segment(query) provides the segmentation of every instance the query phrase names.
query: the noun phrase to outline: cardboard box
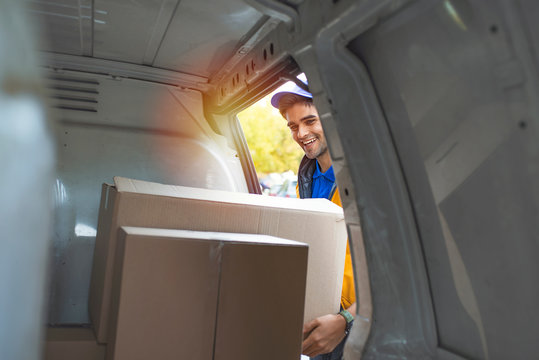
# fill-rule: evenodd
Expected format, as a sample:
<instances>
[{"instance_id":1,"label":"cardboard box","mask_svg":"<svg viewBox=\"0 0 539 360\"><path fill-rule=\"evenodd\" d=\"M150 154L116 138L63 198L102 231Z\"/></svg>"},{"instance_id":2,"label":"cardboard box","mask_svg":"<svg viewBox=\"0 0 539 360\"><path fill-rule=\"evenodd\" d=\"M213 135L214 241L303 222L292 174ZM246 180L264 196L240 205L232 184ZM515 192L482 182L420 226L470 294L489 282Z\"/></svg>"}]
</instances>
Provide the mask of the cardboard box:
<instances>
[{"instance_id":1,"label":"cardboard box","mask_svg":"<svg viewBox=\"0 0 539 360\"><path fill-rule=\"evenodd\" d=\"M300 359L303 317L308 251L307 244L262 235L240 234L128 227L122 227L118 234L110 316L109 340L107 354L107 360L168 359L192 359L203 360Z\"/></svg>"},{"instance_id":2,"label":"cardboard box","mask_svg":"<svg viewBox=\"0 0 539 360\"><path fill-rule=\"evenodd\" d=\"M46 339L44 353L44 360L105 360L105 345L101 345L97 344L93 330L89 328L83 328L68 327L64 328L48 328L46 334Z\"/></svg>"},{"instance_id":3,"label":"cardboard box","mask_svg":"<svg viewBox=\"0 0 539 360\"><path fill-rule=\"evenodd\" d=\"M342 209L326 199L293 199L166 185L115 177L115 186L104 184L102 193L89 298L89 311L96 333L98 342L106 343L114 256L118 229L122 226L129 226L256 234L264 234L307 243L309 247L308 269L304 320L308 321L322 315L338 312L339 308L347 237Z\"/></svg>"}]
</instances>

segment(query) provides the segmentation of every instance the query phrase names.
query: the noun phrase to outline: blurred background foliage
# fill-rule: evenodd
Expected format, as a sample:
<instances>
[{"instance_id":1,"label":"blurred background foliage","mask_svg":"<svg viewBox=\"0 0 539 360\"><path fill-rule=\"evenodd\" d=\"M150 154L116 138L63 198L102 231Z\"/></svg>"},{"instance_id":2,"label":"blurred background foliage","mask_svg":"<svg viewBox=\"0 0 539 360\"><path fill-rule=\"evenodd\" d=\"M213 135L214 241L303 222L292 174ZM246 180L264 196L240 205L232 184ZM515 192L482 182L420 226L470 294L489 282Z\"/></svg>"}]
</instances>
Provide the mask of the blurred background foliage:
<instances>
[{"instance_id":1,"label":"blurred background foliage","mask_svg":"<svg viewBox=\"0 0 539 360\"><path fill-rule=\"evenodd\" d=\"M259 179L272 172L280 173L291 170L296 174L301 159L303 155L303 151L293 139L284 119L277 110L271 106L270 100L271 96L267 96L237 115L239 119L246 138Z\"/></svg>"}]
</instances>

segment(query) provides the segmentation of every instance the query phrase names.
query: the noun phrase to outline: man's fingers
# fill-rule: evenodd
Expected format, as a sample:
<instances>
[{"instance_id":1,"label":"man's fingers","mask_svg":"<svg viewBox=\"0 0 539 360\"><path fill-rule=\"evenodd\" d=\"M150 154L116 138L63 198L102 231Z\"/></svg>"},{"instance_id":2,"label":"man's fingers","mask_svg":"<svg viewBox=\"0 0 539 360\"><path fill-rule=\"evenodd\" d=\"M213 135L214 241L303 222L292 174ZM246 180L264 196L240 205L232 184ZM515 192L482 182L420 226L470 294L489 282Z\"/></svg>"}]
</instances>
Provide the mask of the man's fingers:
<instances>
[{"instance_id":1,"label":"man's fingers","mask_svg":"<svg viewBox=\"0 0 539 360\"><path fill-rule=\"evenodd\" d=\"M309 336L304 340L302 344L302 354L312 357L317 355L316 351L318 345L316 340L313 336Z\"/></svg>"},{"instance_id":2,"label":"man's fingers","mask_svg":"<svg viewBox=\"0 0 539 360\"><path fill-rule=\"evenodd\" d=\"M314 357L321 354L328 353L332 350L328 349L325 349L319 341L315 340L313 340L309 336L308 340L310 339L313 341L305 342L304 341L304 345L302 348L302 354L310 357Z\"/></svg>"},{"instance_id":3,"label":"man's fingers","mask_svg":"<svg viewBox=\"0 0 539 360\"><path fill-rule=\"evenodd\" d=\"M303 325L303 331L304 339L307 334L308 334L315 328L318 326L318 322L317 319L315 319Z\"/></svg>"},{"instance_id":4,"label":"man's fingers","mask_svg":"<svg viewBox=\"0 0 539 360\"><path fill-rule=\"evenodd\" d=\"M311 348L312 348L315 342L315 340L313 334L309 334L311 335L307 335L307 336L301 345L301 348L302 354L306 355L308 354L304 352L307 351Z\"/></svg>"},{"instance_id":5,"label":"man's fingers","mask_svg":"<svg viewBox=\"0 0 539 360\"><path fill-rule=\"evenodd\" d=\"M304 340L302 344L302 353L311 357L331 352L339 343L344 337L345 320L341 315L330 314L318 318L310 322L305 324L303 329L304 335Z\"/></svg>"},{"instance_id":6,"label":"man's fingers","mask_svg":"<svg viewBox=\"0 0 539 360\"><path fill-rule=\"evenodd\" d=\"M304 355L311 356L310 351L312 346L312 342L308 337L302 344L302 354Z\"/></svg>"},{"instance_id":7,"label":"man's fingers","mask_svg":"<svg viewBox=\"0 0 539 360\"><path fill-rule=\"evenodd\" d=\"M302 346L302 354L312 357L317 356L317 355L330 352L330 350L326 351L325 352L326 342L316 327L315 330L303 341Z\"/></svg>"}]
</instances>

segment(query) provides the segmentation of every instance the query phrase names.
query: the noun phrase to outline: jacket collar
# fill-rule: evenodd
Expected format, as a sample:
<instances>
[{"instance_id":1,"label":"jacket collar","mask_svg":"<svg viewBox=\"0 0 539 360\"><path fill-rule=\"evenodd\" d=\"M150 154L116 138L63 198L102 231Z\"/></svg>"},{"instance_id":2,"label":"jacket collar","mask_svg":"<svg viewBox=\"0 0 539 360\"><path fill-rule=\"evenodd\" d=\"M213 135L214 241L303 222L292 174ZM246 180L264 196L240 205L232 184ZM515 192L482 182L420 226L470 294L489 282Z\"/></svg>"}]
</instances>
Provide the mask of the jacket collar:
<instances>
[{"instance_id":1,"label":"jacket collar","mask_svg":"<svg viewBox=\"0 0 539 360\"><path fill-rule=\"evenodd\" d=\"M315 171L316 167L316 159L310 159L304 156L301 161L298 171L298 189L300 198L311 198L312 194L312 185L313 175Z\"/></svg>"},{"instance_id":2,"label":"jacket collar","mask_svg":"<svg viewBox=\"0 0 539 360\"><path fill-rule=\"evenodd\" d=\"M298 191L301 198L312 198L312 187L313 175L315 171L316 167L316 159L310 159L304 156L301 161L298 171ZM332 200L337 188L335 181L330 192L328 199Z\"/></svg>"}]
</instances>

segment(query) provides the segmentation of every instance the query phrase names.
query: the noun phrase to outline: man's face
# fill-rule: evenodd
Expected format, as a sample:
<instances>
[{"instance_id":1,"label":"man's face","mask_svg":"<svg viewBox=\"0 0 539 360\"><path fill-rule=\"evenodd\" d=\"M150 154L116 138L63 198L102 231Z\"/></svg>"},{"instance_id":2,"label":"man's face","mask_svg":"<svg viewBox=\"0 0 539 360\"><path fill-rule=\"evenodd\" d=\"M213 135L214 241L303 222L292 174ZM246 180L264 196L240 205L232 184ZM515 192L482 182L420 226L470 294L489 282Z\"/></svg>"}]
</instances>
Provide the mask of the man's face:
<instances>
[{"instance_id":1,"label":"man's face","mask_svg":"<svg viewBox=\"0 0 539 360\"><path fill-rule=\"evenodd\" d=\"M304 103L295 103L286 113L286 118L288 122L288 126L292 134L293 138L300 146L304 151L307 157L311 159L314 159L328 152L326 140L317 111L313 104L310 106Z\"/></svg>"}]
</instances>

